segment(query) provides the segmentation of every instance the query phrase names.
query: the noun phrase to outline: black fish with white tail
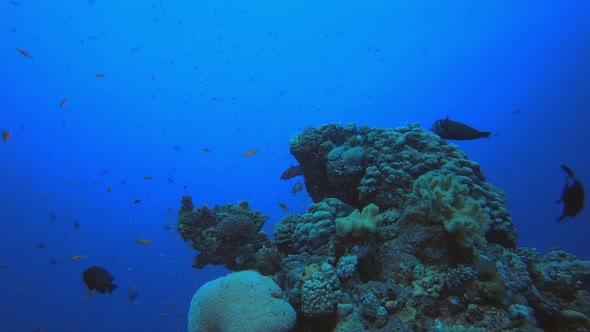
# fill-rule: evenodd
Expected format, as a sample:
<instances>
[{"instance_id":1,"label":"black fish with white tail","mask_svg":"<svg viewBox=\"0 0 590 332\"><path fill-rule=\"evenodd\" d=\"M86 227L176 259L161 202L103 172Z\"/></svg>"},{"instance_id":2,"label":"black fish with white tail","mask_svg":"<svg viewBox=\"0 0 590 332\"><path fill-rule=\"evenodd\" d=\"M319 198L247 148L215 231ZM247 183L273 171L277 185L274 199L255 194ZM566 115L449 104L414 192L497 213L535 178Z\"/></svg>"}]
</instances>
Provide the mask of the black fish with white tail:
<instances>
[{"instance_id":1,"label":"black fish with white tail","mask_svg":"<svg viewBox=\"0 0 590 332\"><path fill-rule=\"evenodd\" d=\"M93 290L96 289L99 293L103 293L107 292L112 293L113 290L117 288L117 285L112 283L114 279L105 269L99 266L93 266L93 267L86 269L83 274L83 279L89 290Z\"/></svg>"},{"instance_id":2,"label":"black fish with white tail","mask_svg":"<svg viewBox=\"0 0 590 332\"><path fill-rule=\"evenodd\" d=\"M446 139L457 140L472 140L482 138L489 138L492 132L486 131L480 131L465 124L456 121L450 120L448 116L446 119L440 119L436 121L430 129L435 133L442 138Z\"/></svg>"},{"instance_id":3,"label":"black fish with white tail","mask_svg":"<svg viewBox=\"0 0 590 332\"><path fill-rule=\"evenodd\" d=\"M563 210L561 216L557 220L558 223L568 217L575 217L582 209L584 205L584 190L582 185L579 181L575 176L573 172L569 167L565 165L561 165L562 168L567 174L565 178L565 185L561 197L556 203L563 203Z\"/></svg>"}]
</instances>

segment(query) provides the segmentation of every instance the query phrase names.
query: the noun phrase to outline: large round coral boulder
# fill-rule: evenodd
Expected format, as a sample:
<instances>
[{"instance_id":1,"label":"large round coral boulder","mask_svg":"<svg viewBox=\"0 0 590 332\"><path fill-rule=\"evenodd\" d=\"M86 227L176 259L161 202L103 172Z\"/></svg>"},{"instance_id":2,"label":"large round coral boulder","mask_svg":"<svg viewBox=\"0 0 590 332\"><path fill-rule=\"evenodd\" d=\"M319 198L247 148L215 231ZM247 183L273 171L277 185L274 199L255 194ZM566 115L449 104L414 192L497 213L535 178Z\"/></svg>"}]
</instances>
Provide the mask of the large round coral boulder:
<instances>
[{"instance_id":1,"label":"large round coral boulder","mask_svg":"<svg viewBox=\"0 0 590 332\"><path fill-rule=\"evenodd\" d=\"M291 305L280 297L281 289L271 278L263 276L253 271L241 271L211 281L205 284L194 294L189 311L188 332L239 332L243 331L274 332L288 332L295 326L296 314Z\"/></svg>"}]
</instances>

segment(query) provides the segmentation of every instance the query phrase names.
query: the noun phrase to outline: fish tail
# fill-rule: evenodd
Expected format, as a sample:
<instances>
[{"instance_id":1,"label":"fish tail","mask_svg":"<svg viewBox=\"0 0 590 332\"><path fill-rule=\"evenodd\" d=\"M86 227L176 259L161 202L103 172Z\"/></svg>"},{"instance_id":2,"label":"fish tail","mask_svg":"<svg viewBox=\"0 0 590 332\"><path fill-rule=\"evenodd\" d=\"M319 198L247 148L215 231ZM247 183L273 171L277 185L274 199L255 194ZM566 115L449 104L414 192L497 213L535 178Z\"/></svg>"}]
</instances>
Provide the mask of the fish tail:
<instances>
[{"instance_id":1,"label":"fish tail","mask_svg":"<svg viewBox=\"0 0 590 332\"><path fill-rule=\"evenodd\" d=\"M567 173L570 177L575 179L574 173L573 172L567 165L563 164L561 164L562 169Z\"/></svg>"},{"instance_id":2,"label":"fish tail","mask_svg":"<svg viewBox=\"0 0 590 332\"><path fill-rule=\"evenodd\" d=\"M115 284L114 283L113 285L112 283L108 285L108 292L111 293L113 293L111 292L119 286Z\"/></svg>"}]
</instances>

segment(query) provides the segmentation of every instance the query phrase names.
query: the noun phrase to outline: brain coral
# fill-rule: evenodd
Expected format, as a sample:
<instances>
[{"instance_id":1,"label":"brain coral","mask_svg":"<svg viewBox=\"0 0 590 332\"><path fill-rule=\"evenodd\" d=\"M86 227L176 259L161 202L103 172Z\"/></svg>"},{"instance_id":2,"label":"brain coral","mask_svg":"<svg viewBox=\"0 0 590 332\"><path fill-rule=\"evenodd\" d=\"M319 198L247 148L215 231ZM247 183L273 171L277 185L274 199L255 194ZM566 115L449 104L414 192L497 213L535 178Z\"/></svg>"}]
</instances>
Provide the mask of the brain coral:
<instances>
[{"instance_id":1,"label":"brain coral","mask_svg":"<svg viewBox=\"0 0 590 332\"><path fill-rule=\"evenodd\" d=\"M243 271L230 274L206 283L194 294L189 311L188 332L217 331L237 331L280 332L290 331L295 325L296 315L294 310L289 303L280 298L281 290L271 278L263 276L253 271Z\"/></svg>"}]
</instances>

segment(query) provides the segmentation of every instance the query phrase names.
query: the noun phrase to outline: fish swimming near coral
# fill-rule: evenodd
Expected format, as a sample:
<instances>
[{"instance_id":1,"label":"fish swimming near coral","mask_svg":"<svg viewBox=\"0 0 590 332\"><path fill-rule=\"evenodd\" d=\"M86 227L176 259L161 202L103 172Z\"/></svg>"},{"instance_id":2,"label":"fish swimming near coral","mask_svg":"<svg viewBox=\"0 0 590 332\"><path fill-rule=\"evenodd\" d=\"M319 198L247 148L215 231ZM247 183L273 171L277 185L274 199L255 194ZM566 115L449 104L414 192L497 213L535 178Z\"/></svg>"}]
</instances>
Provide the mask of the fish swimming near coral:
<instances>
[{"instance_id":1,"label":"fish swimming near coral","mask_svg":"<svg viewBox=\"0 0 590 332\"><path fill-rule=\"evenodd\" d=\"M117 288L117 285L111 282L115 279L102 267L98 266L94 266L87 269L83 272L83 279L89 290L94 290L95 288L98 292L103 293L107 292L112 293L113 290Z\"/></svg>"},{"instance_id":2,"label":"fish swimming near coral","mask_svg":"<svg viewBox=\"0 0 590 332\"><path fill-rule=\"evenodd\" d=\"M139 293L136 287L131 287L128 289L128 293L127 296L128 300L133 301L138 297Z\"/></svg>"},{"instance_id":3,"label":"fish swimming near coral","mask_svg":"<svg viewBox=\"0 0 590 332\"><path fill-rule=\"evenodd\" d=\"M482 138L489 138L492 132L486 131L480 131L469 126L465 124L456 121L450 120L448 116L446 119L440 119L436 121L430 129L435 133L442 138L446 139L459 140L470 140Z\"/></svg>"},{"instance_id":4,"label":"fish swimming near coral","mask_svg":"<svg viewBox=\"0 0 590 332\"><path fill-rule=\"evenodd\" d=\"M68 100L67 96L66 98L65 98L60 102L59 106L60 108L64 107Z\"/></svg>"},{"instance_id":5,"label":"fish swimming near coral","mask_svg":"<svg viewBox=\"0 0 590 332\"><path fill-rule=\"evenodd\" d=\"M300 164L295 166L291 165L288 169L283 172L280 178L282 180L287 180L293 178L297 176L303 175Z\"/></svg>"},{"instance_id":6,"label":"fish swimming near coral","mask_svg":"<svg viewBox=\"0 0 590 332\"><path fill-rule=\"evenodd\" d=\"M2 134L2 140L5 141L9 141L12 137L12 135L10 131L3 131Z\"/></svg>"},{"instance_id":7,"label":"fish swimming near coral","mask_svg":"<svg viewBox=\"0 0 590 332\"><path fill-rule=\"evenodd\" d=\"M558 223L563 220L567 217L573 217L577 215L582 209L584 205L584 190L582 185L575 176L572 170L567 166L562 164L561 167L568 174L565 178L565 185L561 196L557 203L563 203L563 210L561 216L557 220Z\"/></svg>"},{"instance_id":8,"label":"fish swimming near coral","mask_svg":"<svg viewBox=\"0 0 590 332\"><path fill-rule=\"evenodd\" d=\"M74 255L70 257L70 260L73 261L77 261L81 259L85 259L88 258L84 255Z\"/></svg>"},{"instance_id":9,"label":"fish swimming near coral","mask_svg":"<svg viewBox=\"0 0 590 332\"><path fill-rule=\"evenodd\" d=\"M278 205L282 208L283 211L288 211L288 207L285 203L279 202L278 201Z\"/></svg>"},{"instance_id":10,"label":"fish swimming near coral","mask_svg":"<svg viewBox=\"0 0 590 332\"><path fill-rule=\"evenodd\" d=\"M303 188L303 183L302 181L298 181L293 187L291 191L292 194L294 195L301 191Z\"/></svg>"},{"instance_id":11,"label":"fish swimming near coral","mask_svg":"<svg viewBox=\"0 0 590 332\"><path fill-rule=\"evenodd\" d=\"M16 50L21 54L26 57L28 58L32 58L32 55L28 52L24 50L17 48Z\"/></svg>"},{"instance_id":12,"label":"fish swimming near coral","mask_svg":"<svg viewBox=\"0 0 590 332\"><path fill-rule=\"evenodd\" d=\"M243 154L244 157L248 157L252 156L258 152L258 149L255 149L247 151Z\"/></svg>"},{"instance_id":13,"label":"fish swimming near coral","mask_svg":"<svg viewBox=\"0 0 590 332\"><path fill-rule=\"evenodd\" d=\"M140 238L136 239L136 243L141 244L147 246L151 246L152 244L152 243L150 240L146 239L138 239Z\"/></svg>"}]
</instances>

